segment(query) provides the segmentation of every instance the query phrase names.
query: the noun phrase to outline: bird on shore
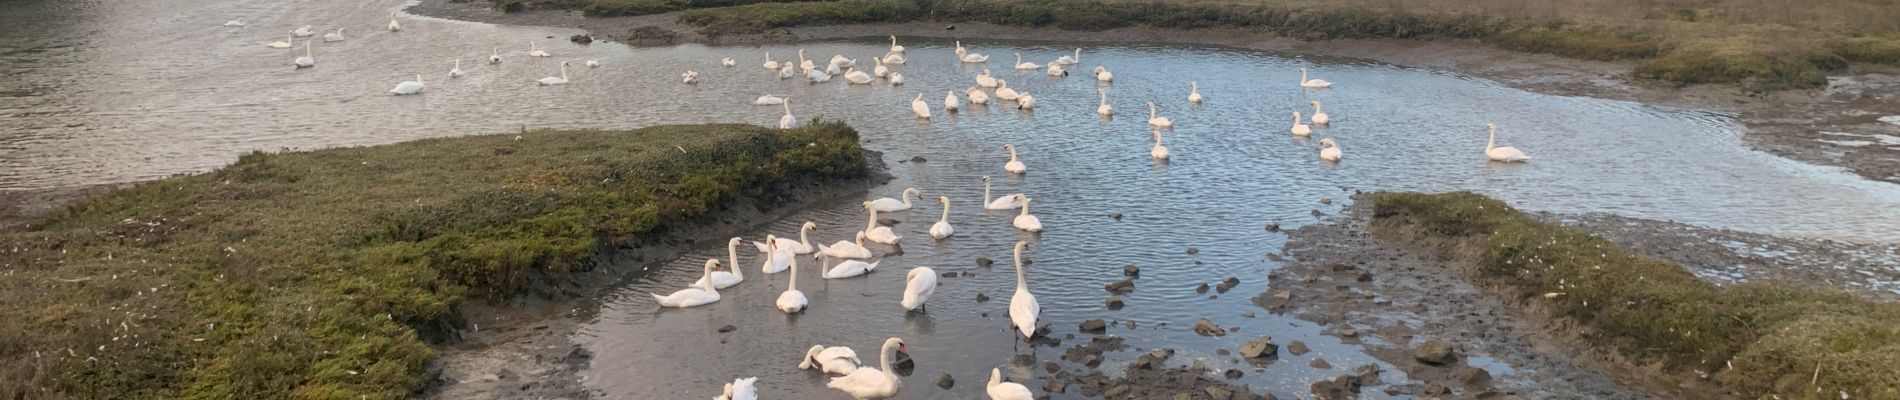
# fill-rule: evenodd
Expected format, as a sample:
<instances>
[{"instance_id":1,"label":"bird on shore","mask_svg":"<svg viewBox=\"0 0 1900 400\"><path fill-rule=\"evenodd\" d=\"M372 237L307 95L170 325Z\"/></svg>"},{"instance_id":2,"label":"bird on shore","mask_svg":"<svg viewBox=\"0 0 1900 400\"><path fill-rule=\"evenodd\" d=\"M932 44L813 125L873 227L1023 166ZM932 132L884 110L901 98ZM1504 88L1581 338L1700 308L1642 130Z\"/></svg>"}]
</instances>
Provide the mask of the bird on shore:
<instances>
[{"instance_id":1,"label":"bird on shore","mask_svg":"<svg viewBox=\"0 0 1900 400\"><path fill-rule=\"evenodd\" d=\"M1495 124L1487 124L1490 134L1490 138L1487 142L1485 149L1485 153L1490 161L1509 162L1527 162L1530 158L1525 153L1513 147L1495 147L1497 132L1497 128Z\"/></svg>"}]
</instances>

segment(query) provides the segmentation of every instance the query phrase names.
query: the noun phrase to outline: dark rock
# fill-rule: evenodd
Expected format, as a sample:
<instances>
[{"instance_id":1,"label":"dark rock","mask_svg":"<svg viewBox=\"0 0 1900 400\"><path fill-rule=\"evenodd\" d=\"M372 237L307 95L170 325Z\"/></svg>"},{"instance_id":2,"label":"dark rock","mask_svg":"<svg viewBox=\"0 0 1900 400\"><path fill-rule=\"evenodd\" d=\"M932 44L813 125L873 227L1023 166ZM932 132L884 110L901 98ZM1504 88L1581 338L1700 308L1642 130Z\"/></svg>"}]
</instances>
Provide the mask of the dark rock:
<instances>
[{"instance_id":1,"label":"dark rock","mask_svg":"<svg viewBox=\"0 0 1900 400\"><path fill-rule=\"evenodd\" d=\"M1424 387L1419 393L1420 394L1426 396L1442 396L1452 394L1449 388L1441 384L1433 383Z\"/></svg>"},{"instance_id":2,"label":"dark rock","mask_svg":"<svg viewBox=\"0 0 1900 400\"><path fill-rule=\"evenodd\" d=\"M1332 365L1328 362L1321 358L1316 357L1309 362L1309 366L1316 369L1332 369Z\"/></svg>"},{"instance_id":3,"label":"dark rock","mask_svg":"<svg viewBox=\"0 0 1900 400\"><path fill-rule=\"evenodd\" d=\"M1238 379L1244 376L1244 373L1238 369L1230 369L1224 372L1224 376L1229 379Z\"/></svg>"},{"instance_id":4,"label":"dark rock","mask_svg":"<svg viewBox=\"0 0 1900 400\"><path fill-rule=\"evenodd\" d=\"M1121 294L1133 292L1135 289L1135 283L1130 279L1126 279L1119 281L1105 285L1104 289L1112 293Z\"/></svg>"},{"instance_id":5,"label":"dark rock","mask_svg":"<svg viewBox=\"0 0 1900 400\"><path fill-rule=\"evenodd\" d=\"M949 25L945 27L945 30L955 30L957 26L953 25Z\"/></svg>"},{"instance_id":6,"label":"dark rock","mask_svg":"<svg viewBox=\"0 0 1900 400\"><path fill-rule=\"evenodd\" d=\"M1121 296L1117 295L1110 295L1105 301L1105 305L1111 310L1121 310L1125 305Z\"/></svg>"},{"instance_id":7,"label":"dark rock","mask_svg":"<svg viewBox=\"0 0 1900 400\"><path fill-rule=\"evenodd\" d=\"M1458 370L1453 376L1461 382L1462 382L1468 387L1487 387L1492 383L1493 379L1489 372L1481 368L1469 367L1465 367Z\"/></svg>"},{"instance_id":8,"label":"dark rock","mask_svg":"<svg viewBox=\"0 0 1900 400\"><path fill-rule=\"evenodd\" d=\"M1246 342L1240 347L1240 355L1247 358L1263 358L1276 356L1279 349L1279 346L1273 342L1271 338L1267 336L1263 336ZM1301 343L1295 340L1296 345Z\"/></svg>"},{"instance_id":9,"label":"dark rock","mask_svg":"<svg viewBox=\"0 0 1900 400\"><path fill-rule=\"evenodd\" d=\"M977 275L974 272L970 271L962 271L960 276L968 277Z\"/></svg>"},{"instance_id":10,"label":"dark rock","mask_svg":"<svg viewBox=\"0 0 1900 400\"><path fill-rule=\"evenodd\" d=\"M880 218L877 220L877 224L891 226L896 225L902 222L891 218Z\"/></svg>"},{"instance_id":11,"label":"dark rock","mask_svg":"<svg viewBox=\"0 0 1900 400\"><path fill-rule=\"evenodd\" d=\"M952 376L946 373L939 376L936 381L936 385L944 389L951 389L954 385L954 380Z\"/></svg>"},{"instance_id":12,"label":"dark rock","mask_svg":"<svg viewBox=\"0 0 1900 400\"><path fill-rule=\"evenodd\" d=\"M727 333L732 332L737 330L737 327L733 325L725 325L717 329L719 333Z\"/></svg>"},{"instance_id":13,"label":"dark rock","mask_svg":"<svg viewBox=\"0 0 1900 400\"><path fill-rule=\"evenodd\" d=\"M1124 275L1129 277L1138 278L1140 274L1140 268L1133 264L1124 265L1123 270Z\"/></svg>"},{"instance_id":14,"label":"dark rock","mask_svg":"<svg viewBox=\"0 0 1900 400\"><path fill-rule=\"evenodd\" d=\"M1203 283L1198 285L1195 289L1196 293L1203 294L1210 290L1210 285L1206 284L1207 283Z\"/></svg>"},{"instance_id":15,"label":"dark rock","mask_svg":"<svg viewBox=\"0 0 1900 400\"><path fill-rule=\"evenodd\" d=\"M1117 384L1110 387L1105 391L1102 394L1104 398L1121 398L1128 394L1132 389L1128 384Z\"/></svg>"},{"instance_id":16,"label":"dark rock","mask_svg":"<svg viewBox=\"0 0 1900 400\"><path fill-rule=\"evenodd\" d=\"M1229 277L1221 282L1215 289L1219 293L1225 293L1230 290L1239 285L1240 281L1235 277Z\"/></svg>"},{"instance_id":17,"label":"dark rock","mask_svg":"<svg viewBox=\"0 0 1900 400\"><path fill-rule=\"evenodd\" d=\"M989 300L990 298L986 295L982 293L978 293L975 298L977 302L985 302Z\"/></svg>"},{"instance_id":18,"label":"dark rock","mask_svg":"<svg viewBox=\"0 0 1900 400\"><path fill-rule=\"evenodd\" d=\"M1090 333L1100 333L1105 332L1106 324L1104 320L1100 319L1090 319L1081 323L1079 327L1080 331Z\"/></svg>"},{"instance_id":19,"label":"dark rock","mask_svg":"<svg viewBox=\"0 0 1900 400\"><path fill-rule=\"evenodd\" d=\"M1310 352L1310 348L1302 341L1296 340L1287 345L1287 350L1291 355L1300 356Z\"/></svg>"},{"instance_id":20,"label":"dark rock","mask_svg":"<svg viewBox=\"0 0 1900 400\"><path fill-rule=\"evenodd\" d=\"M591 35L581 34L578 34L570 36L569 41L580 44L589 44L595 40Z\"/></svg>"},{"instance_id":21,"label":"dark rock","mask_svg":"<svg viewBox=\"0 0 1900 400\"><path fill-rule=\"evenodd\" d=\"M976 259L977 265L981 267L989 267L995 262L992 260L984 257L980 257Z\"/></svg>"},{"instance_id":22,"label":"dark rock","mask_svg":"<svg viewBox=\"0 0 1900 400\"><path fill-rule=\"evenodd\" d=\"M1206 318L1202 318L1197 321L1193 327L1193 330L1198 334L1202 336L1223 336L1227 333L1226 330L1219 327Z\"/></svg>"},{"instance_id":23,"label":"dark rock","mask_svg":"<svg viewBox=\"0 0 1900 400\"><path fill-rule=\"evenodd\" d=\"M912 162L915 163L923 163L928 161L927 159L921 156L915 156L909 160Z\"/></svg>"},{"instance_id":24,"label":"dark rock","mask_svg":"<svg viewBox=\"0 0 1900 400\"><path fill-rule=\"evenodd\" d=\"M1273 222L1267 224L1265 228L1267 232L1279 232L1281 229L1279 222Z\"/></svg>"},{"instance_id":25,"label":"dark rock","mask_svg":"<svg viewBox=\"0 0 1900 400\"><path fill-rule=\"evenodd\" d=\"M1414 353L1415 359L1423 363L1431 365L1446 365L1455 362L1457 359L1455 352L1455 345L1441 339L1431 339L1420 345L1415 349Z\"/></svg>"},{"instance_id":26,"label":"dark rock","mask_svg":"<svg viewBox=\"0 0 1900 400\"><path fill-rule=\"evenodd\" d=\"M1067 384L1061 380L1055 379L1045 379L1042 386L1045 393L1061 393L1065 391Z\"/></svg>"},{"instance_id":27,"label":"dark rock","mask_svg":"<svg viewBox=\"0 0 1900 400\"><path fill-rule=\"evenodd\" d=\"M1123 215L1124 214L1117 212L1113 212L1115 213L1109 213L1108 215L1109 217L1118 221L1122 219Z\"/></svg>"},{"instance_id":28,"label":"dark rock","mask_svg":"<svg viewBox=\"0 0 1900 400\"><path fill-rule=\"evenodd\" d=\"M940 277L947 278L953 278L958 277L958 273L956 272L942 272L944 273L940 273Z\"/></svg>"},{"instance_id":29,"label":"dark rock","mask_svg":"<svg viewBox=\"0 0 1900 400\"><path fill-rule=\"evenodd\" d=\"M1234 393L1230 390L1219 387L1208 387L1203 391L1214 400L1227 400L1231 399Z\"/></svg>"},{"instance_id":30,"label":"dark rock","mask_svg":"<svg viewBox=\"0 0 1900 400\"><path fill-rule=\"evenodd\" d=\"M1046 360L1043 364L1043 369L1048 373L1052 374L1060 371L1060 367L1056 364Z\"/></svg>"},{"instance_id":31,"label":"dark rock","mask_svg":"<svg viewBox=\"0 0 1900 400\"><path fill-rule=\"evenodd\" d=\"M1189 247L1186 249L1186 253L1191 255L1199 253L1199 249L1195 247Z\"/></svg>"},{"instance_id":32,"label":"dark rock","mask_svg":"<svg viewBox=\"0 0 1900 400\"><path fill-rule=\"evenodd\" d=\"M1319 202L1321 203L1319 204L1329 205L1333 203L1333 200L1330 198L1322 198Z\"/></svg>"},{"instance_id":33,"label":"dark rock","mask_svg":"<svg viewBox=\"0 0 1900 400\"><path fill-rule=\"evenodd\" d=\"M1227 349L1223 348L1218 348L1215 351L1215 355L1226 356L1232 353Z\"/></svg>"}]
</instances>

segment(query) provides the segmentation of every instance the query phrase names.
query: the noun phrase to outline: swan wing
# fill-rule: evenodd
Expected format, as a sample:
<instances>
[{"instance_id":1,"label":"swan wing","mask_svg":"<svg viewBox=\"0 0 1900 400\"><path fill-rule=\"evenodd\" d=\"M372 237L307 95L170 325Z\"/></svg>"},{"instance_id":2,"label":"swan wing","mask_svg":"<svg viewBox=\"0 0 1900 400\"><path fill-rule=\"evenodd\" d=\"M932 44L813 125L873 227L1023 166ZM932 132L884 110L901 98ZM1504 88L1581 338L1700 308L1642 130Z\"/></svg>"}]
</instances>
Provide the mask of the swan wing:
<instances>
[{"instance_id":1,"label":"swan wing","mask_svg":"<svg viewBox=\"0 0 1900 400\"><path fill-rule=\"evenodd\" d=\"M888 377L880 370L873 368L858 368L843 376L832 378L825 386L844 391L855 397L864 398L879 391L879 389L886 385Z\"/></svg>"},{"instance_id":2,"label":"swan wing","mask_svg":"<svg viewBox=\"0 0 1900 400\"><path fill-rule=\"evenodd\" d=\"M797 290L788 290L781 293L775 303L779 310L788 313L794 313L804 310L808 304L808 300L802 292Z\"/></svg>"},{"instance_id":3,"label":"swan wing","mask_svg":"<svg viewBox=\"0 0 1900 400\"><path fill-rule=\"evenodd\" d=\"M1026 386L1012 382L1005 382L986 388L986 394L993 400L1030 400L1034 398L1032 393Z\"/></svg>"},{"instance_id":4,"label":"swan wing","mask_svg":"<svg viewBox=\"0 0 1900 400\"><path fill-rule=\"evenodd\" d=\"M1017 291L1011 300L1010 313L1010 318L1014 325L1023 334L1025 338L1032 337L1036 328L1035 324L1039 313L1039 307L1033 295L1026 291Z\"/></svg>"},{"instance_id":5,"label":"swan wing","mask_svg":"<svg viewBox=\"0 0 1900 400\"><path fill-rule=\"evenodd\" d=\"M911 272L916 275L907 281L907 285L900 304L907 309L914 309L926 302L935 291L937 284L937 276L934 270L924 267L919 267Z\"/></svg>"}]
</instances>

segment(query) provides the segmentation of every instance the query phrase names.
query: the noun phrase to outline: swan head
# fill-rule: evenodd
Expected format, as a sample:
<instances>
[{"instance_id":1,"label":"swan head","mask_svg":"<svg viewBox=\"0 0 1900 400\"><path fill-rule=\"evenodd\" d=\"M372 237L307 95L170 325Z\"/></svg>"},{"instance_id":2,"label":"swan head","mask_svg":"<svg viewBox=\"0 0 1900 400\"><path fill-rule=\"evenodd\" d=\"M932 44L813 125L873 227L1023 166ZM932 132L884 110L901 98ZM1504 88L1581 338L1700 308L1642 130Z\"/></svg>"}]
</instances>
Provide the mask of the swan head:
<instances>
[{"instance_id":1,"label":"swan head","mask_svg":"<svg viewBox=\"0 0 1900 400\"><path fill-rule=\"evenodd\" d=\"M1016 198L1026 204L1027 204L1031 199L1026 196L1026 194L1020 194L1020 193L1015 195Z\"/></svg>"},{"instance_id":2,"label":"swan head","mask_svg":"<svg viewBox=\"0 0 1900 400\"><path fill-rule=\"evenodd\" d=\"M908 354L907 344L900 338L893 337L886 340L883 347L894 347L898 353Z\"/></svg>"},{"instance_id":3,"label":"swan head","mask_svg":"<svg viewBox=\"0 0 1900 400\"><path fill-rule=\"evenodd\" d=\"M1321 106L1321 102L1317 100L1313 100L1315 101L1312 101L1312 105L1317 108Z\"/></svg>"},{"instance_id":4,"label":"swan head","mask_svg":"<svg viewBox=\"0 0 1900 400\"><path fill-rule=\"evenodd\" d=\"M950 199L946 196L940 196L939 198L939 202L943 204L948 204Z\"/></svg>"},{"instance_id":5,"label":"swan head","mask_svg":"<svg viewBox=\"0 0 1900 400\"><path fill-rule=\"evenodd\" d=\"M1030 246L1026 241L1018 241L1015 246L1015 251L1024 251L1029 250Z\"/></svg>"},{"instance_id":6,"label":"swan head","mask_svg":"<svg viewBox=\"0 0 1900 400\"><path fill-rule=\"evenodd\" d=\"M736 246L742 243L743 239L740 237L733 237L729 239L728 246Z\"/></svg>"},{"instance_id":7,"label":"swan head","mask_svg":"<svg viewBox=\"0 0 1900 400\"><path fill-rule=\"evenodd\" d=\"M983 176L982 179L983 182L987 183L990 181L990 177L988 176Z\"/></svg>"},{"instance_id":8,"label":"swan head","mask_svg":"<svg viewBox=\"0 0 1900 400\"><path fill-rule=\"evenodd\" d=\"M722 265L723 264L716 259L708 259L705 264L705 268L709 270L719 270Z\"/></svg>"},{"instance_id":9,"label":"swan head","mask_svg":"<svg viewBox=\"0 0 1900 400\"><path fill-rule=\"evenodd\" d=\"M1325 138L1320 141L1320 145L1325 146L1335 147L1337 146L1333 139L1329 138Z\"/></svg>"},{"instance_id":10,"label":"swan head","mask_svg":"<svg viewBox=\"0 0 1900 400\"><path fill-rule=\"evenodd\" d=\"M920 195L921 192L920 189L914 188L907 188L902 192L903 197L909 197L913 195ZM919 97L921 100L921 95Z\"/></svg>"},{"instance_id":11,"label":"swan head","mask_svg":"<svg viewBox=\"0 0 1900 400\"><path fill-rule=\"evenodd\" d=\"M1297 119L1303 116L1302 115L1301 113L1296 111L1297 112L1292 112L1292 115Z\"/></svg>"},{"instance_id":12,"label":"swan head","mask_svg":"<svg viewBox=\"0 0 1900 400\"><path fill-rule=\"evenodd\" d=\"M866 234L864 231L860 231L856 233L855 238L859 240L862 240L866 238Z\"/></svg>"},{"instance_id":13,"label":"swan head","mask_svg":"<svg viewBox=\"0 0 1900 400\"><path fill-rule=\"evenodd\" d=\"M801 227L802 230L812 231L815 232L817 228L817 223L810 221L806 221Z\"/></svg>"},{"instance_id":14,"label":"swan head","mask_svg":"<svg viewBox=\"0 0 1900 400\"><path fill-rule=\"evenodd\" d=\"M989 378L988 386L993 386L1001 384L1002 382L1000 374L1000 370L997 368L993 368Z\"/></svg>"},{"instance_id":15,"label":"swan head","mask_svg":"<svg viewBox=\"0 0 1900 400\"><path fill-rule=\"evenodd\" d=\"M768 250L776 250L777 238L774 234L768 234L765 241L768 247Z\"/></svg>"}]
</instances>

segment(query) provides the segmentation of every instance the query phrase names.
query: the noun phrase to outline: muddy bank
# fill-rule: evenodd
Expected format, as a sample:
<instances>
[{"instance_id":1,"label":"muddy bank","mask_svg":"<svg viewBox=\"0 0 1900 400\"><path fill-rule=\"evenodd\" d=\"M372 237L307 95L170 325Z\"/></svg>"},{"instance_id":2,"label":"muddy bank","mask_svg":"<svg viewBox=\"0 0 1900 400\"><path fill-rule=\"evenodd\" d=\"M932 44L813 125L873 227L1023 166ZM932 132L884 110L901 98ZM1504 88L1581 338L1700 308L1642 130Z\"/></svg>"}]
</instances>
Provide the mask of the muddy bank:
<instances>
[{"instance_id":1,"label":"muddy bank","mask_svg":"<svg viewBox=\"0 0 1900 400\"><path fill-rule=\"evenodd\" d=\"M0 191L0 232L28 228L30 223L77 201L135 185L131 183L123 184L105 184L22 191Z\"/></svg>"},{"instance_id":2,"label":"muddy bank","mask_svg":"<svg viewBox=\"0 0 1900 400\"><path fill-rule=\"evenodd\" d=\"M1596 213L1583 215L1540 213L1533 215L1543 220L1578 228L1607 239L1634 253L1678 264L1705 280L1721 285L1728 285L1756 281L1774 281L1810 289L1840 290L1878 301L1900 301L1900 246L1890 243L1854 243L1823 239L1782 237L1764 234L1698 227L1675 222L1649 220Z\"/></svg>"},{"instance_id":3,"label":"muddy bank","mask_svg":"<svg viewBox=\"0 0 1900 400\"><path fill-rule=\"evenodd\" d=\"M1242 29L1179 30L1137 27L1088 32L964 23L950 24L923 22L789 28L758 34L706 36L702 27L678 23L678 12L634 17L587 18L572 10L535 10L504 14L480 2L453 2L449 0L423 0L407 12L444 18L511 25L562 27L585 30L601 38L646 46L700 43L719 45L884 36L1111 42L1188 43L1365 59L1402 66L1451 71L1493 80L1512 87L1542 93L1634 101L1678 108L1700 109L1737 118L1742 124L1737 133L1748 146L1803 162L1844 168L1869 179L1900 183L1900 116L1900 98L1900 71L1884 67L1858 67L1848 75L1832 77L1826 90L1798 90L1763 94L1746 92L1734 85L1705 85L1679 88L1633 77L1634 62L1589 61L1503 50L1472 40L1335 40L1308 42Z\"/></svg>"}]
</instances>

